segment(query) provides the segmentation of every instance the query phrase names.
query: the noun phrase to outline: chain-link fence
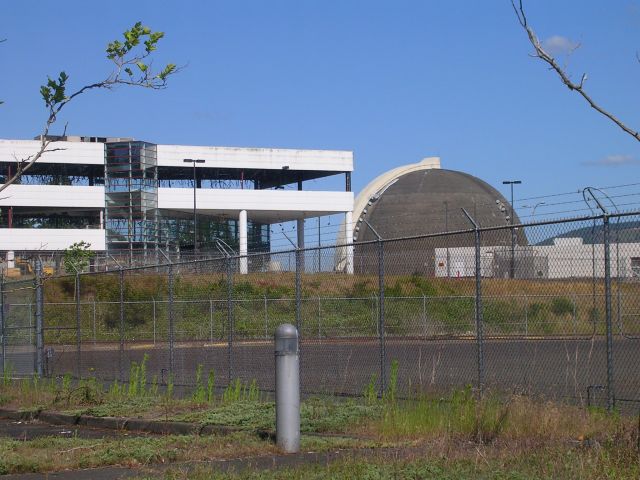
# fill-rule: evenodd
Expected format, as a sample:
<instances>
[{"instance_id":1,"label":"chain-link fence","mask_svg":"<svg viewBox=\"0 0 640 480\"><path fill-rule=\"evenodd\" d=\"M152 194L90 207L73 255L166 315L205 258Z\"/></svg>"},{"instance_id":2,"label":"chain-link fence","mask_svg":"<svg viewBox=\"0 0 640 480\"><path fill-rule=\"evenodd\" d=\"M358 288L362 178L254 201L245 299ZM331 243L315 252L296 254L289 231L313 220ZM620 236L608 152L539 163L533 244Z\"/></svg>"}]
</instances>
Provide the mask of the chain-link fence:
<instances>
[{"instance_id":1,"label":"chain-link fence","mask_svg":"<svg viewBox=\"0 0 640 480\"><path fill-rule=\"evenodd\" d=\"M278 324L291 323L300 329L301 384L304 392L358 395L371 388L382 393L392 382L401 394L445 391L471 384L478 389L526 393L611 407L640 401L640 214L635 213L491 228L473 227L466 231L316 248L147 266L65 276L44 276L38 267L36 278L1 283L2 371L20 374L94 376L105 381L127 381L131 364L145 362L150 381L193 386L198 369L215 372L216 385L223 387L233 380L254 381L264 390L274 389L272 334Z\"/></svg>"}]
</instances>

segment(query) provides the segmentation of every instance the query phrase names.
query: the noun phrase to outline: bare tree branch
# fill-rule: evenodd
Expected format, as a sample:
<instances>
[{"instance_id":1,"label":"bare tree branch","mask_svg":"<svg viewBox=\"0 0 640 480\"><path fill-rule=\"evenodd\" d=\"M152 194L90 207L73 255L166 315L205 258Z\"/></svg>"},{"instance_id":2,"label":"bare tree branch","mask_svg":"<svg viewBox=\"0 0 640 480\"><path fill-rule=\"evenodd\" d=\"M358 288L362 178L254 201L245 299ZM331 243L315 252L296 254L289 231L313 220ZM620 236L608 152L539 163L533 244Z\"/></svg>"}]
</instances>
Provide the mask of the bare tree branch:
<instances>
[{"instance_id":1,"label":"bare tree branch","mask_svg":"<svg viewBox=\"0 0 640 480\"><path fill-rule=\"evenodd\" d=\"M523 1L519 0L517 7L514 0L510 1L520 24L527 34L530 42L534 48L535 52L532 56L541 60L548 64L558 75L563 83L571 90L577 92L591 107L614 123L626 133L632 136L635 140L640 141L640 133L629 127L614 115L606 110L598 104L591 97L584 89L584 85L587 78L587 73L583 74L579 83L573 82L567 73L557 62L554 57L543 48L535 33L528 23L523 5Z\"/></svg>"},{"instance_id":2,"label":"bare tree branch","mask_svg":"<svg viewBox=\"0 0 640 480\"><path fill-rule=\"evenodd\" d=\"M48 111L48 116L40 136L40 146L36 153L25 158L17 160L16 172L0 186L0 193L15 182L27 171L46 153L65 149L59 148L48 148L50 144L56 141L49 138L49 133L51 128L57 120L57 116L64 107L77 97L91 90L100 89L110 90L120 85L133 86L157 90L166 88L168 77L177 73L183 69L173 64L168 64L159 70L153 69L153 62L145 62L156 49L158 41L164 36L164 32L154 32L138 22L130 29L123 33L124 41L115 40L107 45L106 51L107 57L114 65L114 69L104 80L84 86L69 95L65 94L68 77L64 71L60 73L58 79L49 78L47 84L41 87L40 92ZM65 125L62 137L66 135L67 125Z\"/></svg>"}]
</instances>

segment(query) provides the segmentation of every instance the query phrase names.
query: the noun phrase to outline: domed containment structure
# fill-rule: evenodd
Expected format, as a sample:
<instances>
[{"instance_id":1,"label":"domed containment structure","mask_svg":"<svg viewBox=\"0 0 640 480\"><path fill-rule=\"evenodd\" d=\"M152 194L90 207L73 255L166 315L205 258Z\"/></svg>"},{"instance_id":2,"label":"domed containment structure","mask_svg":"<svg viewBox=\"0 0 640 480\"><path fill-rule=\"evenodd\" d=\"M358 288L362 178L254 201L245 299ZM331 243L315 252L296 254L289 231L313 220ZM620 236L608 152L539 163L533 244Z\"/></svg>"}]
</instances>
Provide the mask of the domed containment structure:
<instances>
[{"instance_id":1,"label":"domed containment structure","mask_svg":"<svg viewBox=\"0 0 640 480\"><path fill-rule=\"evenodd\" d=\"M377 237L367 223L384 239L390 239L468 230L473 227L462 211L463 207L481 227L504 226L510 223L511 208L507 200L495 189L485 182L471 175L457 171L440 169L439 158L428 158L419 163L400 167L380 176L368 185L356 199L351 232L356 243L375 241ZM472 259L455 258L455 247L469 247L474 245L473 233L460 233L455 234L385 243L385 272L404 274L419 273L434 276L440 262L449 276L467 276L473 266ZM482 232L481 245L496 247L492 253L496 255L510 255L511 229ZM354 272L376 272L377 258L369 245L355 247L354 256ZM515 246L522 246L528 243L522 230L514 229ZM444 260L437 258L437 249L447 249ZM496 260L492 259L490 268L495 268ZM514 224L521 223L516 216Z\"/></svg>"}]
</instances>

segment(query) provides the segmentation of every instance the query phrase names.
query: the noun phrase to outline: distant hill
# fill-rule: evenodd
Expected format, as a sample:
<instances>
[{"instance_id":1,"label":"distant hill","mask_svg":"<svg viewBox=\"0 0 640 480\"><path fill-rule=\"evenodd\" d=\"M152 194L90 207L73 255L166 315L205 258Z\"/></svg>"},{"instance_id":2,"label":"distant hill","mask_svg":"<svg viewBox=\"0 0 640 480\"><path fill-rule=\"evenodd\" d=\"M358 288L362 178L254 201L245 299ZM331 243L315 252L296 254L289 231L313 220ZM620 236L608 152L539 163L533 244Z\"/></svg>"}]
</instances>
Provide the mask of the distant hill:
<instances>
[{"instance_id":1,"label":"distant hill","mask_svg":"<svg viewBox=\"0 0 640 480\"><path fill-rule=\"evenodd\" d=\"M595 227L585 227L573 230L547 239L536 244L542 246L554 244L554 239L559 238L582 238L584 244L599 244L603 243L603 225L601 220L599 220ZM613 220L610 223L610 241L622 243L640 243L640 221L632 221L628 222Z\"/></svg>"}]
</instances>

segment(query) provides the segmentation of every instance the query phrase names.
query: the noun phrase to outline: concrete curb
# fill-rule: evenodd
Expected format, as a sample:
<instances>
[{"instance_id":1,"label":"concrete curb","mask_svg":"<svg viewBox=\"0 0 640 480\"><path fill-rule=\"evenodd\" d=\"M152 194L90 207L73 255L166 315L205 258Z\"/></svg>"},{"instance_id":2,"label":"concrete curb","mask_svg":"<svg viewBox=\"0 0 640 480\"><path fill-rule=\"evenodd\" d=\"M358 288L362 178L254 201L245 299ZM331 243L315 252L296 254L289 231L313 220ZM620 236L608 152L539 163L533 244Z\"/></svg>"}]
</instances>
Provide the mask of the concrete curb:
<instances>
[{"instance_id":1,"label":"concrete curb","mask_svg":"<svg viewBox=\"0 0 640 480\"><path fill-rule=\"evenodd\" d=\"M79 416L55 412L40 411L36 418L40 421L51 424L56 425L76 425L78 422Z\"/></svg>"},{"instance_id":2,"label":"concrete curb","mask_svg":"<svg viewBox=\"0 0 640 480\"><path fill-rule=\"evenodd\" d=\"M40 415L40 410L27 411L13 410L8 409L0 408L0 418L4 418L12 420L21 421L30 421L35 419Z\"/></svg>"},{"instance_id":3,"label":"concrete curb","mask_svg":"<svg viewBox=\"0 0 640 480\"><path fill-rule=\"evenodd\" d=\"M268 429L249 429L224 425L191 423L187 422L154 420L138 418L116 417L100 417L88 415L75 415L41 410L25 411L20 411L0 408L0 419L7 419L17 421L30 421L37 420L54 425L84 426L90 428L112 430L124 430L132 432L147 433L159 435L188 435L211 436L224 436L239 432L251 433L263 440L276 441L276 432ZM325 438L349 438L361 440L370 440L370 438L362 437L354 437L349 435L313 432L302 432L303 435Z\"/></svg>"},{"instance_id":4,"label":"concrete curb","mask_svg":"<svg viewBox=\"0 0 640 480\"><path fill-rule=\"evenodd\" d=\"M124 429L127 419L125 418L109 417L98 417L86 415L80 415L76 424L93 428L99 428L116 430L120 430Z\"/></svg>"},{"instance_id":5,"label":"concrete curb","mask_svg":"<svg viewBox=\"0 0 640 480\"><path fill-rule=\"evenodd\" d=\"M174 421L165 421L120 417L99 417L88 415L77 415L38 410L28 411L22 411L0 408L0 418L18 421L30 421L37 420L54 425L77 425L100 429L119 430L165 435L215 435L222 436L248 430L239 428L221 425L202 424ZM261 438L266 439L276 438L272 432L259 430L253 432Z\"/></svg>"}]
</instances>

